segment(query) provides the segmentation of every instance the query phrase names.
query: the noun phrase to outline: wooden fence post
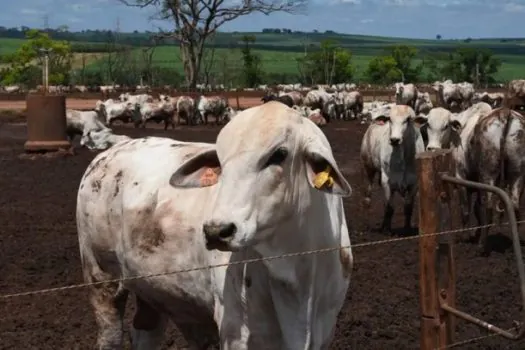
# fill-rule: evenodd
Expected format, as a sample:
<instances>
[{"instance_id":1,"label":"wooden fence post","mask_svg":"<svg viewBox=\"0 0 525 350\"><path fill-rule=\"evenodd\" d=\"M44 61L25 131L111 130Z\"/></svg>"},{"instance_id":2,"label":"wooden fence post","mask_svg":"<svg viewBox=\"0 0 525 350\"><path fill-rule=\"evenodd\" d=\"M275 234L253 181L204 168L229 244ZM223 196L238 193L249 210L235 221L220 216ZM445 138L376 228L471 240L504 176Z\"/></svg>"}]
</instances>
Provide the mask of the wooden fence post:
<instances>
[{"instance_id":1,"label":"wooden fence post","mask_svg":"<svg viewBox=\"0 0 525 350\"><path fill-rule=\"evenodd\" d=\"M237 108L235 109L240 110L240 105L239 96L240 92L239 89L236 89L236 100Z\"/></svg>"},{"instance_id":2,"label":"wooden fence post","mask_svg":"<svg viewBox=\"0 0 525 350\"><path fill-rule=\"evenodd\" d=\"M442 301L454 306L455 290L455 274L453 256L453 247L454 237L449 235L445 236L431 235L442 231L445 225L445 220L450 220L450 215L445 215L446 207L444 203L450 200L449 186L445 186L440 178L440 173L449 172L452 163L451 150L439 150L435 152L424 152L416 156L418 177L419 195L419 234L420 294L421 328L420 350L433 350L445 347L452 342L455 329L455 323L453 317L442 310L440 306ZM443 267L443 260L447 262Z\"/></svg>"}]
</instances>

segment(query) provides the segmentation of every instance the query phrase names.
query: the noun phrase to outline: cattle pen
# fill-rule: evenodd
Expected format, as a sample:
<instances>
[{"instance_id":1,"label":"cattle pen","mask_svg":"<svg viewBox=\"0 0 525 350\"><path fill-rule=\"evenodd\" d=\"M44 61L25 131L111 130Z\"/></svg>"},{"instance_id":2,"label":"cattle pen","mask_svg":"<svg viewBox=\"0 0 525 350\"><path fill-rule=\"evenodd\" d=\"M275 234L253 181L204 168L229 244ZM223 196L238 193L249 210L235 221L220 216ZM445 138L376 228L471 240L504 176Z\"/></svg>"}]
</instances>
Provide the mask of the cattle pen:
<instances>
[{"instance_id":1,"label":"cattle pen","mask_svg":"<svg viewBox=\"0 0 525 350\"><path fill-rule=\"evenodd\" d=\"M364 184L360 171L358 151L360 141L366 127L355 123L335 121L324 129L344 174L354 189L354 194L344 200L355 262L348 296L339 318L331 349L445 349L450 348L473 349L522 349L525 345L520 339L523 334L523 265L516 220L509 211L508 222L493 228L502 230L490 236L494 251L489 257L480 257L474 244L455 240L463 233L484 225L459 228L454 187L450 182L450 152L425 153L419 156L418 176L420 185L418 229L411 233L396 229L396 237L388 237L376 229L382 208L380 190L376 187L373 193L374 202L369 212L360 202ZM0 322L0 349L90 349L95 342L96 330L81 273L74 216L77 187L83 172L96 153L81 148L75 156L37 157L21 155L26 129L23 118L5 121L0 117L0 187L2 191L0 211L0 311L3 316ZM174 130L136 129L117 125L116 130L131 137L162 136L188 141L213 142L219 130L217 126L178 127ZM167 349L185 345L176 329L170 329L163 348ZM293 259L296 255L330 254L341 248L333 248L276 256L271 259ZM173 273L185 273L198 269L221 268L225 266L189 266ZM402 225L403 218L397 205L394 227ZM235 263L258 263L259 259ZM156 278L152 275L132 278Z\"/></svg>"}]
</instances>

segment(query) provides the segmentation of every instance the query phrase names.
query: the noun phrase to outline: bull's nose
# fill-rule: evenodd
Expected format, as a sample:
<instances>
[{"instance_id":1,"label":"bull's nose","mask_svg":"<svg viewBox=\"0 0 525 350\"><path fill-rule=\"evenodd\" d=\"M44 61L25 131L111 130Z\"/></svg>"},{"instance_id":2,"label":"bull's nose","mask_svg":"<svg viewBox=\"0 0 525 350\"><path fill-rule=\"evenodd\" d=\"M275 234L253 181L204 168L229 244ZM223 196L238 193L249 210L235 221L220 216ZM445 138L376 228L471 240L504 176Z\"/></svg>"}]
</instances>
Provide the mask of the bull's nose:
<instances>
[{"instance_id":1,"label":"bull's nose","mask_svg":"<svg viewBox=\"0 0 525 350\"><path fill-rule=\"evenodd\" d=\"M237 231L237 226L233 223L229 223L219 224L212 223L208 224L203 224L203 231L208 245L228 243L232 239L234 235Z\"/></svg>"},{"instance_id":2,"label":"bull's nose","mask_svg":"<svg viewBox=\"0 0 525 350\"><path fill-rule=\"evenodd\" d=\"M439 149L437 147L429 146L427 147L427 151L433 151Z\"/></svg>"},{"instance_id":3,"label":"bull's nose","mask_svg":"<svg viewBox=\"0 0 525 350\"><path fill-rule=\"evenodd\" d=\"M398 138L390 138L390 141L391 145L395 146L400 144L400 139Z\"/></svg>"}]
</instances>

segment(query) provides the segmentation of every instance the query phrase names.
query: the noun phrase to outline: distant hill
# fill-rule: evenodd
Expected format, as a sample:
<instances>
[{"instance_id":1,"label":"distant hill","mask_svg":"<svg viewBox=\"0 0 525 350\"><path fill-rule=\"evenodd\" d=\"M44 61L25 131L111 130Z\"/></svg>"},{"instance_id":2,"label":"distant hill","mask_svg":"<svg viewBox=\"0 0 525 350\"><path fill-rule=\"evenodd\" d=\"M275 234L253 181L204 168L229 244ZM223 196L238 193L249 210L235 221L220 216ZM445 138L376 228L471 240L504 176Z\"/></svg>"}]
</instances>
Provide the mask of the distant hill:
<instances>
[{"instance_id":1,"label":"distant hill","mask_svg":"<svg viewBox=\"0 0 525 350\"><path fill-rule=\"evenodd\" d=\"M404 44L418 48L420 59L429 54L448 53L453 51L460 47L474 47L490 49L502 60L503 64L498 75L498 80L507 80L515 78L525 70L525 38L505 38L473 39L469 38L453 40L430 40L343 34L333 32L317 33L294 32L285 30L267 29L262 32L218 32L213 40L209 42L209 46L219 48L218 52L237 52L232 60L240 62L239 50L242 37L246 35L252 35L257 38L253 48L260 52L265 66L265 71L282 74L286 73L297 74L297 65L295 58L299 57L307 51L317 50L322 41L328 39L333 40L342 47L350 50L359 75L363 72L371 58L381 54L390 46ZM90 53L90 63L96 64L105 50L106 43L113 33L105 30L88 30L80 32L73 32L50 30L51 35L55 39L67 40L71 42L75 52L81 52ZM175 40L165 39L158 47L153 60L160 65L181 66L178 57L178 46ZM24 31L30 28L6 28L0 27L0 54L13 52L21 43L24 37ZM117 33L119 44L138 48L151 45L153 32L134 32L130 33Z\"/></svg>"}]
</instances>

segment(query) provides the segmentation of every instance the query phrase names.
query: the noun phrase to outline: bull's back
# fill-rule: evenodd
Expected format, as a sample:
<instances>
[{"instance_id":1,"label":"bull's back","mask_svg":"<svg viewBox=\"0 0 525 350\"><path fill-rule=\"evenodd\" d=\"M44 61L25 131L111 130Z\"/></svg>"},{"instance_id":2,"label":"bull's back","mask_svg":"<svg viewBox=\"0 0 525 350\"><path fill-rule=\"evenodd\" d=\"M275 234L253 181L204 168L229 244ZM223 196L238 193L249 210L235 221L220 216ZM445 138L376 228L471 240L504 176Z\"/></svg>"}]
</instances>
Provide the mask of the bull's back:
<instances>
[{"instance_id":1,"label":"bull's back","mask_svg":"<svg viewBox=\"0 0 525 350\"><path fill-rule=\"evenodd\" d=\"M166 138L152 137L133 139L121 142L101 153L91 162L83 176L78 190L76 218L81 250L84 248L83 243L90 247L103 251L115 251L117 246L123 242L122 234L137 220L151 221L155 210L158 190L168 185L170 177L183 162L205 146L209 148L210 144L181 142Z\"/></svg>"},{"instance_id":2,"label":"bull's back","mask_svg":"<svg viewBox=\"0 0 525 350\"><path fill-rule=\"evenodd\" d=\"M383 125L371 124L365 133L362 142L360 156L361 154L361 159L365 166L370 167L376 168L378 171L381 167L381 163L382 143L387 142L388 132L388 125Z\"/></svg>"}]
</instances>

